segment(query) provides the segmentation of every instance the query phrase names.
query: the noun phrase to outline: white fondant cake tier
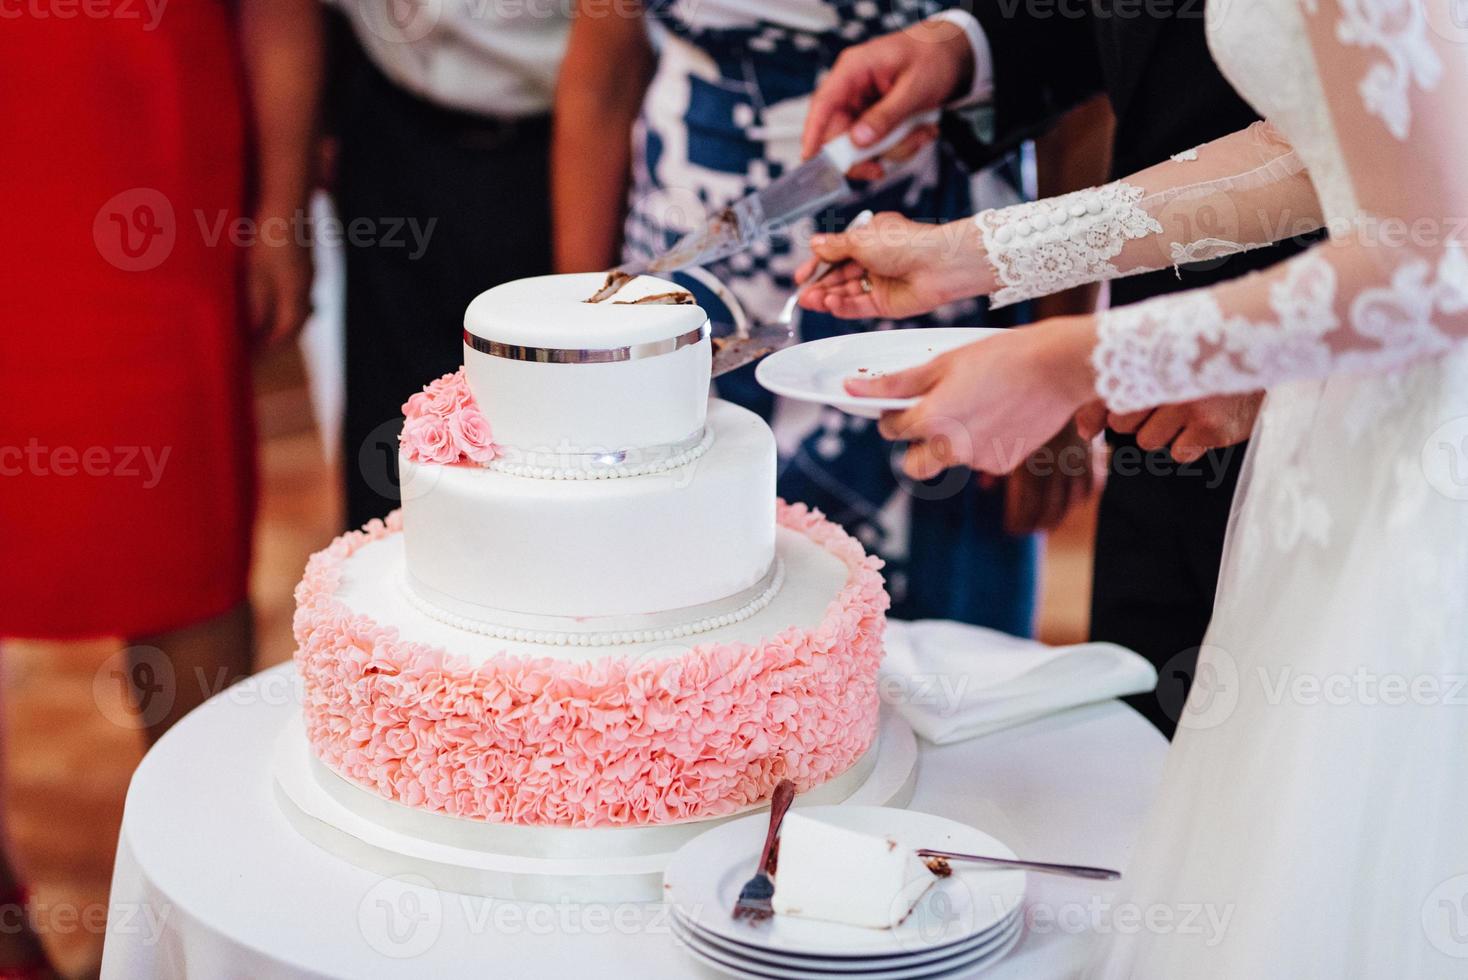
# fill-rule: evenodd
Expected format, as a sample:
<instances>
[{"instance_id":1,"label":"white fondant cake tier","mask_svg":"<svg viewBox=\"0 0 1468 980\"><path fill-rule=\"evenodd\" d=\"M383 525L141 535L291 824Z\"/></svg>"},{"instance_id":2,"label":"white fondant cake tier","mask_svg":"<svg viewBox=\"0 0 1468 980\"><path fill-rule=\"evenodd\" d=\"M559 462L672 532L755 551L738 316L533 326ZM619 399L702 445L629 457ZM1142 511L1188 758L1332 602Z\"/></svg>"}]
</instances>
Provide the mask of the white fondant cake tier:
<instances>
[{"instance_id":1,"label":"white fondant cake tier","mask_svg":"<svg viewBox=\"0 0 1468 980\"><path fill-rule=\"evenodd\" d=\"M642 297L681 290L672 282L644 276L631 281L611 299L593 305L584 301L603 284L604 273L541 276L503 284L477 296L465 312L465 373L479 408L492 425L496 442L520 457L530 456L583 457L696 442L703 426L710 379L711 353L707 314L696 305L642 305L629 302Z\"/></svg>"},{"instance_id":2,"label":"white fondant cake tier","mask_svg":"<svg viewBox=\"0 0 1468 980\"><path fill-rule=\"evenodd\" d=\"M652 617L647 628L666 628L730 614L755 600L771 575L775 548L775 448L768 425L747 410L716 400L707 414L714 441L703 455L683 467L625 479L591 480L536 479L468 464L425 466L400 457L407 584L417 598L453 617L482 624L524 627L526 617L552 617L573 622L544 623L541 630L583 632L627 631L642 628L625 617ZM597 624L600 618L622 618L616 623Z\"/></svg>"},{"instance_id":3,"label":"white fondant cake tier","mask_svg":"<svg viewBox=\"0 0 1468 980\"><path fill-rule=\"evenodd\" d=\"M679 657L701 644L755 643L793 627L808 630L818 626L850 574L839 558L801 534L781 527L776 533L776 551L785 572L785 582L769 604L747 619L692 636L668 641L649 640L632 644L573 646L552 646L537 642L508 640L463 630L423 612L409 599L399 584L404 571L406 534L396 534L364 545L344 563L336 597L353 613L371 617L378 625L395 628L404 639L447 650L478 664L500 653L518 656L594 661L610 656L638 660Z\"/></svg>"}]
</instances>

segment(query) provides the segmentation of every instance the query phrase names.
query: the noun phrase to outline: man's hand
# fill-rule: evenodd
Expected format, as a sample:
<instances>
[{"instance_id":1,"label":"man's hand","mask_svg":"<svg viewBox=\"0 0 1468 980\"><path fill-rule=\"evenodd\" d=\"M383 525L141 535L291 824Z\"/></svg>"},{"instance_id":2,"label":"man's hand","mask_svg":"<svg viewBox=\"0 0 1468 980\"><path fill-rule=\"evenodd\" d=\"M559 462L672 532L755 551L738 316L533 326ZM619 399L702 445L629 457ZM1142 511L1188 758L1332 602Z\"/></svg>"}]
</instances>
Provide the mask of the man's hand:
<instances>
[{"instance_id":1,"label":"man's hand","mask_svg":"<svg viewBox=\"0 0 1468 980\"><path fill-rule=\"evenodd\" d=\"M1093 450L1090 439L1080 437L1073 422L1065 428L1007 478L1004 525L1006 532L1016 535L1055 529L1073 507L1090 498L1105 482L1104 455Z\"/></svg>"},{"instance_id":2,"label":"man's hand","mask_svg":"<svg viewBox=\"0 0 1468 980\"><path fill-rule=\"evenodd\" d=\"M1237 444L1249 438L1264 396L1262 391L1238 395L1218 396L1126 414L1106 413L1098 401L1087 405L1077 416L1077 427L1084 437L1094 436L1104 425L1123 434L1135 434L1138 446L1148 452L1169 446L1172 457L1180 463L1193 463L1208 451Z\"/></svg>"},{"instance_id":3,"label":"man's hand","mask_svg":"<svg viewBox=\"0 0 1468 980\"><path fill-rule=\"evenodd\" d=\"M869 146L890 132L898 123L922 111L940 108L968 90L973 72L973 54L963 29L942 19L924 21L903 30L843 50L814 93L802 136L802 155L808 159L828 141L848 131L857 147ZM920 127L889 154L900 159L936 136L932 127ZM854 167L851 176L869 180L880 175L880 166L873 162Z\"/></svg>"}]
</instances>

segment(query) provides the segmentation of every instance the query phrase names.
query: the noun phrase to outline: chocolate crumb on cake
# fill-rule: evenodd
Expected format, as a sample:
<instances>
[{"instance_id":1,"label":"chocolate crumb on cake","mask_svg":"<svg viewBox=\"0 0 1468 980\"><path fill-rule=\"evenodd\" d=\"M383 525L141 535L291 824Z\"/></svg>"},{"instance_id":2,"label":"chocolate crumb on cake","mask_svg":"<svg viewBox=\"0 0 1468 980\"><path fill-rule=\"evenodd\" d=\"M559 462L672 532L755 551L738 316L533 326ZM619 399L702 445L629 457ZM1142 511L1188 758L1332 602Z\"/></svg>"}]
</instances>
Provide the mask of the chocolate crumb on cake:
<instances>
[{"instance_id":1,"label":"chocolate crumb on cake","mask_svg":"<svg viewBox=\"0 0 1468 980\"><path fill-rule=\"evenodd\" d=\"M945 878L949 877L954 873L951 865L947 859L939 857L923 857L923 862L934 875L940 878Z\"/></svg>"},{"instance_id":2,"label":"chocolate crumb on cake","mask_svg":"<svg viewBox=\"0 0 1468 980\"><path fill-rule=\"evenodd\" d=\"M689 292L680 290L648 295L634 300L622 300L614 301L614 305L692 305L695 297Z\"/></svg>"},{"instance_id":3,"label":"chocolate crumb on cake","mask_svg":"<svg viewBox=\"0 0 1468 980\"><path fill-rule=\"evenodd\" d=\"M620 270L613 269L608 275L602 286L584 302L589 303L597 303L602 302L612 297L628 283L632 281L635 277Z\"/></svg>"}]
</instances>

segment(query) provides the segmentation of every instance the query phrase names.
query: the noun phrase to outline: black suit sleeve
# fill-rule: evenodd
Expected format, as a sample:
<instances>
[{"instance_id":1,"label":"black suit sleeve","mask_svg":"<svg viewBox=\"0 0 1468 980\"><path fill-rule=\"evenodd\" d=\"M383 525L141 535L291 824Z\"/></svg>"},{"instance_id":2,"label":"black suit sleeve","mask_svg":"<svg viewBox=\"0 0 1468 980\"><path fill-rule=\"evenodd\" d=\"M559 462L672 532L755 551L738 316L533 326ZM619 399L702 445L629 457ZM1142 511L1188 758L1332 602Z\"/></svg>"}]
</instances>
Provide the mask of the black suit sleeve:
<instances>
[{"instance_id":1,"label":"black suit sleeve","mask_svg":"<svg viewBox=\"0 0 1468 980\"><path fill-rule=\"evenodd\" d=\"M980 23L988 39L993 65L993 98L989 132L980 137L959 118L945 118L943 134L971 167L982 166L1048 128L1059 116L1105 89L1093 26L1085 0L1063 0L1036 5L1033 0L963 0L953 6L969 10Z\"/></svg>"}]
</instances>

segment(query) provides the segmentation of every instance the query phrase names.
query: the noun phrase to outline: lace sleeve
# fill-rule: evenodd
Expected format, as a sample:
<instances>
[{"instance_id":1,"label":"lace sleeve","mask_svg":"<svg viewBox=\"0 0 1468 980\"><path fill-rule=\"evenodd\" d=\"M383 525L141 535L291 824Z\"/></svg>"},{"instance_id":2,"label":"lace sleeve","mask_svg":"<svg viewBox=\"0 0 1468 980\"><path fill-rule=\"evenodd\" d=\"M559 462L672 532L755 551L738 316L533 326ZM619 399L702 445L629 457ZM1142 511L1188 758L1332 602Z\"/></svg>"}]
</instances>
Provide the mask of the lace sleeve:
<instances>
[{"instance_id":1,"label":"lace sleeve","mask_svg":"<svg viewBox=\"0 0 1468 980\"><path fill-rule=\"evenodd\" d=\"M992 304L997 307L1087 283L1222 257L1320 228L1321 209L1303 164L1285 139L1268 123L1261 123L1186 152L1121 181L1046 200L981 212L975 217L992 277Z\"/></svg>"},{"instance_id":2,"label":"lace sleeve","mask_svg":"<svg viewBox=\"0 0 1468 980\"><path fill-rule=\"evenodd\" d=\"M1322 377L1333 372L1385 370L1444 351L1468 333L1468 260L1462 238L1468 194L1460 163L1468 132L1462 106L1468 103L1468 46L1450 41L1451 31L1431 29L1425 0L1327 0L1315 10L1310 0L1299 0L1358 213L1348 227L1332 228L1331 240L1270 270L1204 290L1174 294L1101 314L1093 357L1099 393L1114 410L1128 411L1210 395L1255 390L1290 380Z\"/></svg>"}]
</instances>

